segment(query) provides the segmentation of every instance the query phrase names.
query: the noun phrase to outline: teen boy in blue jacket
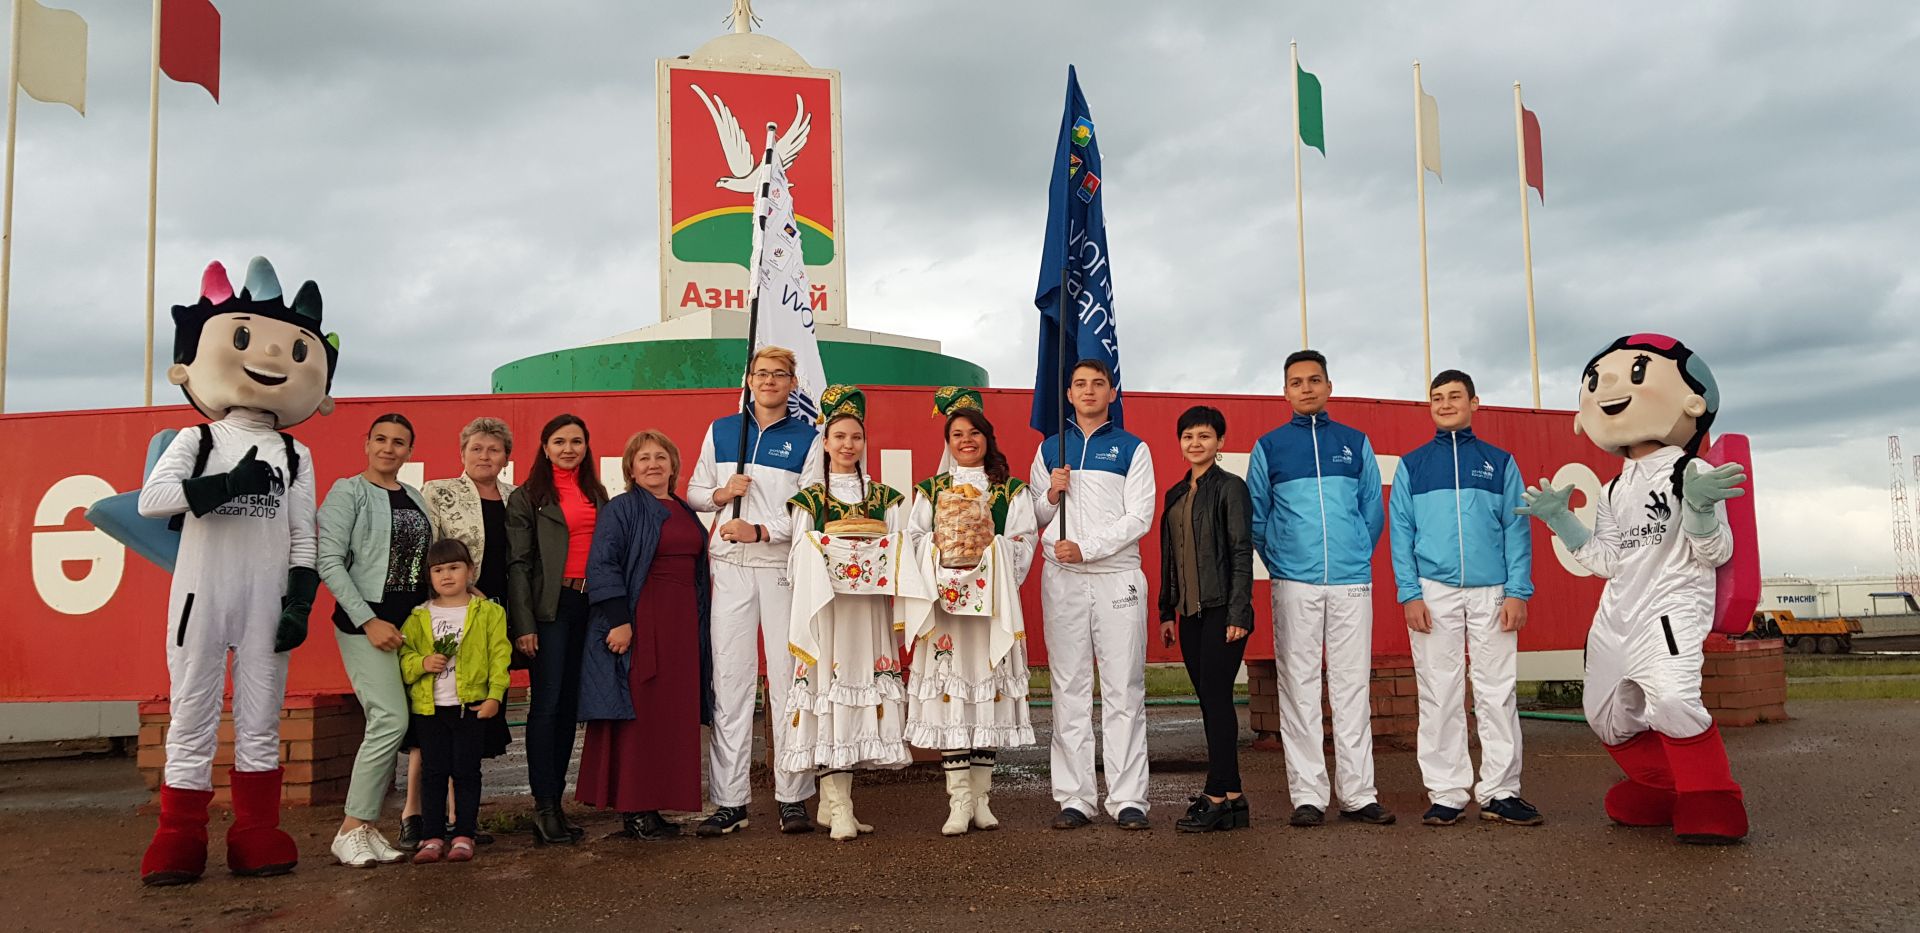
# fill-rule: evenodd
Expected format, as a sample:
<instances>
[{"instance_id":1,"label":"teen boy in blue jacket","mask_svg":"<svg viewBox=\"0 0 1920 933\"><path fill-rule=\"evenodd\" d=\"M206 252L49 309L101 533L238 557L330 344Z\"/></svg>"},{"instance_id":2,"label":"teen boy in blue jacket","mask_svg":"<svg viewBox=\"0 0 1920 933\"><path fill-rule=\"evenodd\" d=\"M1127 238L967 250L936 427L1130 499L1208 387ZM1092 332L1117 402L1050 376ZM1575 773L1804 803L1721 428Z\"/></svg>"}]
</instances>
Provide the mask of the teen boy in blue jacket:
<instances>
[{"instance_id":1,"label":"teen boy in blue jacket","mask_svg":"<svg viewBox=\"0 0 1920 933\"><path fill-rule=\"evenodd\" d=\"M1372 553L1384 528L1380 475L1373 450L1364 433L1329 419L1324 409L1332 388L1323 354L1301 349L1285 360L1286 393L1294 418L1260 438L1252 453L1247 478L1252 503L1254 544L1272 578L1272 597L1282 734L1295 827L1322 824L1331 793L1322 749L1321 676L1323 648L1332 721L1338 795L1344 818L1375 824L1392 823L1395 817L1376 800L1370 716Z\"/></svg>"},{"instance_id":2,"label":"teen boy in blue jacket","mask_svg":"<svg viewBox=\"0 0 1920 933\"><path fill-rule=\"evenodd\" d=\"M1473 771L1466 734L1465 689L1468 655L1482 753L1480 780L1473 793L1483 819L1528 825L1544 822L1538 812L1520 797L1521 738L1515 691L1518 630L1527 622L1527 600L1532 596L1530 527L1514 510L1521 505L1524 485L1512 456L1475 436L1471 422L1479 404L1470 375L1449 369L1432 379L1429 404L1437 436L1400 459L1391 492L1391 548L1399 601L1403 604L1419 688L1418 760L1431 803L1422 821L1433 826L1456 824L1467 806Z\"/></svg>"}]
</instances>

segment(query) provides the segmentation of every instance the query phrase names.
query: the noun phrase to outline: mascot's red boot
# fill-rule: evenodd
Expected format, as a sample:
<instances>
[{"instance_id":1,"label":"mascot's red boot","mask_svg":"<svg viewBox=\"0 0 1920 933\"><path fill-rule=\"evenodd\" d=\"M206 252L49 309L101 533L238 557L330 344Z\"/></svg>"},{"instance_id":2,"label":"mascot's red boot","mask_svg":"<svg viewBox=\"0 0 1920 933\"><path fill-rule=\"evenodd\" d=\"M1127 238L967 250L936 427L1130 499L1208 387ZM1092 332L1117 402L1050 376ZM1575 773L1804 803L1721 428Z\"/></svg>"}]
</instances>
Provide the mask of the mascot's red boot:
<instances>
[{"instance_id":1,"label":"mascot's red boot","mask_svg":"<svg viewBox=\"0 0 1920 933\"><path fill-rule=\"evenodd\" d=\"M1676 799L1673 774L1670 768L1662 735L1644 730L1622 744L1605 746L1627 776L1605 794L1605 811L1614 822L1627 826L1661 827L1673 824Z\"/></svg>"},{"instance_id":2,"label":"mascot's red boot","mask_svg":"<svg viewBox=\"0 0 1920 933\"><path fill-rule=\"evenodd\" d=\"M197 881L204 872L207 859L207 836L208 808L213 796L212 790L189 790L163 784L160 791L161 807L158 830L142 858L141 881L148 886L178 885Z\"/></svg>"},{"instance_id":3,"label":"mascot's red boot","mask_svg":"<svg viewBox=\"0 0 1920 933\"><path fill-rule=\"evenodd\" d=\"M1699 735L1684 739L1659 736L1671 768L1677 798L1673 806L1673 824L1676 835L1681 841L1696 844L1732 844L1747 835L1749 827L1741 787L1732 777L1722 738L1715 724Z\"/></svg>"},{"instance_id":4,"label":"mascot's red boot","mask_svg":"<svg viewBox=\"0 0 1920 933\"><path fill-rule=\"evenodd\" d=\"M283 769L277 768L271 771L255 772L231 771L231 781L234 821L227 834L227 861L233 874L245 876L268 876L285 874L293 870L298 860L297 846L291 837L279 827Z\"/></svg>"}]
</instances>

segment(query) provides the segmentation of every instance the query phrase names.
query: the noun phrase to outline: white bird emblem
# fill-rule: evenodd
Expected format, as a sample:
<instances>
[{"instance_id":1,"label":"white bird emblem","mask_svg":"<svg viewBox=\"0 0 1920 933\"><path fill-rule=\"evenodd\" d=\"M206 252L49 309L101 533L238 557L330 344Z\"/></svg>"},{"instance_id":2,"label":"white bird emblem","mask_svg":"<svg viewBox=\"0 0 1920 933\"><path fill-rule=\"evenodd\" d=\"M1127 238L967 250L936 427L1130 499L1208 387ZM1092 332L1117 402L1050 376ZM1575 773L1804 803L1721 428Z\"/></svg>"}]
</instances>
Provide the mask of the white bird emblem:
<instances>
[{"instance_id":1,"label":"white bird emblem","mask_svg":"<svg viewBox=\"0 0 1920 933\"><path fill-rule=\"evenodd\" d=\"M692 85L692 90L702 101L713 120L720 145L726 160L729 175L716 179L715 186L739 193L752 194L758 182L760 157L738 120L718 95L710 95L697 85ZM784 169L790 169L808 140L812 119L799 95L795 94L796 112L790 126L778 137L773 151Z\"/></svg>"}]
</instances>

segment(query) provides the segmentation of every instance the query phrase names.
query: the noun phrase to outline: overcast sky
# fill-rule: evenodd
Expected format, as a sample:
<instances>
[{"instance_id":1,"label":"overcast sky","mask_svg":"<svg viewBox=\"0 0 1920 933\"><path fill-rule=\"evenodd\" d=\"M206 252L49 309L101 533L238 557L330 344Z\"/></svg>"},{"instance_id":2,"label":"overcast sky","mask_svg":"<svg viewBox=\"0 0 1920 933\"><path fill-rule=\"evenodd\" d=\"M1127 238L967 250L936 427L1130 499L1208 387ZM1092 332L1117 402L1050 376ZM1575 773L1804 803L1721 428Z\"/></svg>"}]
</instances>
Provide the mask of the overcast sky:
<instances>
[{"instance_id":1,"label":"overcast sky","mask_svg":"<svg viewBox=\"0 0 1920 933\"><path fill-rule=\"evenodd\" d=\"M1767 572L1829 575L1891 571L1885 436L1899 432L1920 453L1920 280L1920 114L1909 65L1920 58L1920 9L1906 3L1366 4L759 1L764 30L843 78L850 324L938 339L1009 386L1031 380L1034 281L1066 64L1075 62L1100 130L1117 318L1132 389L1277 393L1296 326L1287 40L1324 83L1327 157L1308 150L1305 174L1313 342L1330 353L1340 394L1400 398L1422 396L1410 63L1417 56L1439 108L1446 180L1427 185L1435 364L1473 371L1487 403L1529 402L1510 84L1519 79L1543 125L1547 201L1532 211L1536 285L1547 404L1570 404L1579 365L1617 334L1652 329L1679 335L1711 362L1727 398L1719 427L1754 437ZM344 335L343 395L485 392L492 367L540 348L570 346L658 320L653 65L725 31L726 1L558 0L537 5L428 1L227 3L221 104L193 85L163 84L159 256L162 355L170 345L163 308L193 297L204 262L268 254L287 279L322 283L329 327ZM80 11L91 27L88 117L21 97L8 409L22 411L139 404L149 12L124 0L48 0Z\"/></svg>"}]
</instances>

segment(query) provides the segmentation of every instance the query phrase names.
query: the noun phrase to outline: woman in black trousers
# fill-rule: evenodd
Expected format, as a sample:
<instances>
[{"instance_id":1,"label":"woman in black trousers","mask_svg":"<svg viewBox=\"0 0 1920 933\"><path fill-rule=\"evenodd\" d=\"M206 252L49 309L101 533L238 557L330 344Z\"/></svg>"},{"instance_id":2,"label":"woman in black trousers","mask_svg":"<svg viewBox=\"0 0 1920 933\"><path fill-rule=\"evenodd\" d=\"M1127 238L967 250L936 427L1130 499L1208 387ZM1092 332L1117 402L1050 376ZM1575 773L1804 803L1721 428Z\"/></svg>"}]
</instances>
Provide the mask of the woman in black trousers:
<instances>
[{"instance_id":1,"label":"woman in black trousers","mask_svg":"<svg viewBox=\"0 0 1920 933\"><path fill-rule=\"evenodd\" d=\"M564 413L547 422L541 433L541 443L528 479L508 496L506 515L510 558L507 571L509 629L519 651L530 658L530 700L525 734L530 788L535 800L534 831L537 844L572 844L584 833L566 819L561 804L577 731L577 707L588 614L586 566L599 510L607 501L584 420Z\"/></svg>"},{"instance_id":2,"label":"woman in black trousers","mask_svg":"<svg viewBox=\"0 0 1920 933\"><path fill-rule=\"evenodd\" d=\"M1163 643L1171 647L1176 637L1200 704L1209 754L1209 772L1203 793L1192 798L1192 807L1175 825L1182 832L1200 832L1249 827L1250 811L1241 789L1237 757L1239 725L1232 694L1253 622L1251 504L1246 482L1216 465L1226 430L1224 416L1213 407L1195 406L1178 420L1180 447L1189 464L1188 473L1166 492L1162 513L1159 605Z\"/></svg>"}]
</instances>

